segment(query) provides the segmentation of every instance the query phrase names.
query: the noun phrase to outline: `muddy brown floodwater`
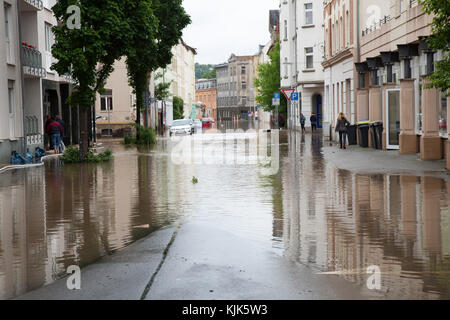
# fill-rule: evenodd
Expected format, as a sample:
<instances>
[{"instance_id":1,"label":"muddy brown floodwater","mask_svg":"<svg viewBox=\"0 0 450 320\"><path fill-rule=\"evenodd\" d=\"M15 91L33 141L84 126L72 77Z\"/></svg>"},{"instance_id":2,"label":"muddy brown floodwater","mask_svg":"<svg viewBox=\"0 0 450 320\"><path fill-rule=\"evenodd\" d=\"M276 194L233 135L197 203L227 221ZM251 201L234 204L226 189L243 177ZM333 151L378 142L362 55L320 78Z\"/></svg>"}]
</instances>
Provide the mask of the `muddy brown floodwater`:
<instances>
[{"instance_id":1,"label":"muddy brown floodwater","mask_svg":"<svg viewBox=\"0 0 450 320\"><path fill-rule=\"evenodd\" d=\"M118 144L110 145L116 156L111 163L90 165L64 165L58 161L49 161L42 168L12 171L0 174L0 299L12 298L50 283L63 276L70 265L85 266L119 250L160 228L188 220L199 220L220 226L278 254L280 259L308 266L314 272L335 272L341 277L360 286L366 286L368 266L376 265L382 270L382 288L367 298L434 299L450 299L450 222L448 208L449 182L435 177L374 175L355 174L337 169L325 161L322 152L322 137L317 135L282 134L280 146L280 170L274 175L261 175L259 164L217 164L207 163L175 164L171 157L173 142L164 137L153 149L126 148ZM220 133L205 135L202 144L220 144ZM228 129L236 128L236 124L227 124ZM200 183L191 183L194 175ZM241 152L236 149L225 149L229 152Z\"/></svg>"}]
</instances>

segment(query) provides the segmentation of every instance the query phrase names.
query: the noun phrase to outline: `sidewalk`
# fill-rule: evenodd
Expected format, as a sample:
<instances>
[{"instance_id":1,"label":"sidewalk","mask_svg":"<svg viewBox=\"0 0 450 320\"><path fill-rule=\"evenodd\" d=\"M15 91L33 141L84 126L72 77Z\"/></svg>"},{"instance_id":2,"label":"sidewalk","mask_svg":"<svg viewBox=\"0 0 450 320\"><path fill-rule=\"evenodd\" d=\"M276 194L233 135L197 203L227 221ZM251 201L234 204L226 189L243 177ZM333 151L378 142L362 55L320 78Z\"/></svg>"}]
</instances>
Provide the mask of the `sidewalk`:
<instances>
[{"instance_id":1,"label":"sidewalk","mask_svg":"<svg viewBox=\"0 0 450 320\"><path fill-rule=\"evenodd\" d=\"M398 151L384 151L367 148L362 148L358 146L350 146L345 150L341 150L338 145L330 146L328 141L323 148L324 159L337 167L337 168L357 173L372 174L388 174L395 175L401 174L408 175L433 176L440 177L447 180L449 177L449 173L445 168L445 160L433 161L424 161L420 160L419 156L415 154L409 155L400 155Z\"/></svg>"},{"instance_id":2,"label":"sidewalk","mask_svg":"<svg viewBox=\"0 0 450 320\"><path fill-rule=\"evenodd\" d=\"M178 228L169 228L158 231L115 254L104 258L98 262L81 269L81 290L75 291L68 290L66 284L67 279L62 279L17 298L19 300L35 299L40 300L87 300L91 299L108 300L112 299L125 300L133 299L162 300L166 299L215 300L241 299L245 300L264 299L285 299L289 300L306 299L361 299L368 296L367 291L337 276L317 274L307 267L288 260L266 249L210 223L200 222L189 222Z\"/></svg>"}]
</instances>

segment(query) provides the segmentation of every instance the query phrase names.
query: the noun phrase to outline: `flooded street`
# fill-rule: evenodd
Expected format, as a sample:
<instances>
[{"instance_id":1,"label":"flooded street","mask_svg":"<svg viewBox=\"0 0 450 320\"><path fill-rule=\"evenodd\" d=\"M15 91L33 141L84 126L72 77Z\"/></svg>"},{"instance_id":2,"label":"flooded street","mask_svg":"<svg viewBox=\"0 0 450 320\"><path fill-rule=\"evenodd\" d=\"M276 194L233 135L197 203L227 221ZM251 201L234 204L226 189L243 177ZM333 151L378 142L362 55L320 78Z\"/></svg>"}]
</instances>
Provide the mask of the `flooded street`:
<instances>
[{"instance_id":1,"label":"flooded street","mask_svg":"<svg viewBox=\"0 0 450 320\"><path fill-rule=\"evenodd\" d=\"M230 164L217 162L217 154L209 154L203 148L203 159L210 157L208 162L176 163L172 154L177 145L168 138L162 138L154 148L127 148L117 143L110 145L115 155L113 162L96 165L64 165L58 160L48 161L42 168L12 171L0 174L0 299L10 299L49 284L63 276L70 265L86 266L121 249L161 228L191 222L202 223L238 236L255 245L270 251L283 263L307 267L313 273L327 273L323 277L339 277L352 284L369 298L430 299L450 299L450 219L448 209L449 182L435 177L372 175L357 174L337 169L324 158L322 137L318 135L280 132L279 155L279 170L273 175L262 174L263 164L236 161ZM381 271L381 290L365 291L368 266L378 266ZM222 146L225 134L221 133L203 134L202 144ZM240 157L248 147L242 151L237 143L232 149L225 149L225 157ZM234 133L230 139L243 139L245 133ZM236 123L228 123L223 129L236 129ZM193 176L199 180L197 184L192 182ZM248 129L248 123L244 122L244 129Z\"/></svg>"}]
</instances>

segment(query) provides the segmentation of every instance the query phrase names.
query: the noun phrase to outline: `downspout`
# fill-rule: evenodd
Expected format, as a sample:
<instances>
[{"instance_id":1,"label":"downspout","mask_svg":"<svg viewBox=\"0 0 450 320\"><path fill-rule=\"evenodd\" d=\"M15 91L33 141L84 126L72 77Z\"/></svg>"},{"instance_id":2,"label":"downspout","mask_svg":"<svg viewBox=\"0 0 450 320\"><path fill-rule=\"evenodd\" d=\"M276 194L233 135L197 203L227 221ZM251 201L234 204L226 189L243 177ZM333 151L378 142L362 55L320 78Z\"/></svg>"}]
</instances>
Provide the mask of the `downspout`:
<instances>
[{"instance_id":1,"label":"downspout","mask_svg":"<svg viewBox=\"0 0 450 320\"><path fill-rule=\"evenodd\" d=\"M17 6L18 26L19 48L19 63L21 82L22 104L22 118L23 126L22 130L23 134L23 154L26 154L27 150L27 142L25 129L26 127L25 111L24 104L24 96L25 98L24 89L24 75L22 61L23 57L22 56L22 30L21 26L22 22L21 15L21 1L17 1ZM41 123L42 125L42 120Z\"/></svg>"},{"instance_id":2,"label":"downspout","mask_svg":"<svg viewBox=\"0 0 450 320\"><path fill-rule=\"evenodd\" d=\"M356 0L356 62L359 63L361 62L360 41L360 0ZM355 118L355 122L357 122L358 118L358 117L357 97L358 96L354 97L354 106ZM354 86L356 89L354 92L357 92L357 87L358 89L359 85L355 85L355 83L359 82L359 79L356 80L358 81L354 81ZM357 77L359 76L358 74Z\"/></svg>"}]
</instances>

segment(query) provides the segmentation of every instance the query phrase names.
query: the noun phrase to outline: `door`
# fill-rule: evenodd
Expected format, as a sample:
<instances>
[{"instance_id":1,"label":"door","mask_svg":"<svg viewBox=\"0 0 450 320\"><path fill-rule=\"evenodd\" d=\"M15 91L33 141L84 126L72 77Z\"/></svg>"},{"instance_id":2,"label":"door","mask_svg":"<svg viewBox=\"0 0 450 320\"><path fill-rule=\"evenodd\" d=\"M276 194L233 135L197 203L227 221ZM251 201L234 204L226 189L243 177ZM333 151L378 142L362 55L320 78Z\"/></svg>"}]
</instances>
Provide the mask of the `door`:
<instances>
[{"instance_id":1,"label":"door","mask_svg":"<svg viewBox=\"0 0 450 320\"><path fill-rule=\"evenodd\" d=\"M400 120L400 89L387 89L386 92L386 133L387 149L392 150L399 150Z\"/></svg>"},{"instance_id":2,"label":"door","mask_svg":"<svg viewBox=\"0 0 450 320\"><path fill-rule=\"evenodd\" d=\"M8 95L9 123L9 134L10 138L14 138L15 136L15 102L14 89L12 83L8 89Z\"/></svg>"},{"instance_id":3,"label":"door","mask_svg":"<svg viewBox=\"0 0 450 320\"><path fill-rule=\"evenodd\" d=\"M316 105L317 123L317 127L320 129L324 128L323 127L323 122L322 105L322 99L321 95L317 95L316 98Z\"/></svg>"}]
</instances>

